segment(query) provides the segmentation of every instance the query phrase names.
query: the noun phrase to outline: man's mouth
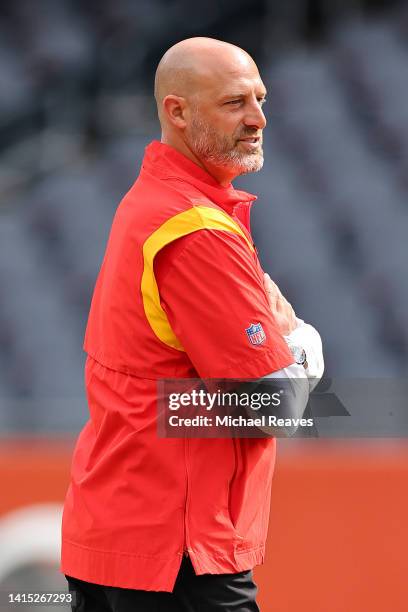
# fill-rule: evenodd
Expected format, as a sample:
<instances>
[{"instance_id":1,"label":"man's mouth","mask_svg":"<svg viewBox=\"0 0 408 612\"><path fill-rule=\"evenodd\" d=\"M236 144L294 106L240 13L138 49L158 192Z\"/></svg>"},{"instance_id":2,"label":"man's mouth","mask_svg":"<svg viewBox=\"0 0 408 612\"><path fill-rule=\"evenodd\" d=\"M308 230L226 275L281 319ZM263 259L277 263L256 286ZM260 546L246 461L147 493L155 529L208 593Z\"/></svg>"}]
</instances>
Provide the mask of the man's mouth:
<instances>
[{"instance_id":1,"label":"man's mouth","mask_svg":"<svg viewBox=\"0 0 408 612\"><path fill-rule=\"evenodd\" d=\"M260 141L260 137L245 137L247 138L243 138L239 139L239 141L253 143L258 143Z\"/></svg>"},{"instance_id":2,"label":"man's mouth","mask_svg":"<svg viewBox=\"0 0 408 612\"><path fill-rule=\"evenodd\" d=\"M244 138L240 138L238 142L242 143L245 147L246 148L251 150L254 149L258 148L261 142L261 138L259 137L248 137Z\"/></svg>"}]
</instances>

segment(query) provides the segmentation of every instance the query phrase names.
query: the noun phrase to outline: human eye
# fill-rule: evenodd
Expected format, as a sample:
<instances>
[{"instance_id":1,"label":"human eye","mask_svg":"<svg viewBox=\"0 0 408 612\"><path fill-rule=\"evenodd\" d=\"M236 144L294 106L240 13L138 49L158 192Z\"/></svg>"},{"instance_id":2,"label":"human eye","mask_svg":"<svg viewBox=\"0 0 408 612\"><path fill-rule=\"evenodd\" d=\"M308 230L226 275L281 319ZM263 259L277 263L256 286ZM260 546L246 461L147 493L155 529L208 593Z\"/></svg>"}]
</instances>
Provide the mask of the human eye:
<instances>
[{"instance_id":1,"label":"human eye","mask_svg":"<svg viewBox=\"0 0 408 612\"><path fill-rule=\"evenodd\" d=\"M262 96L257 98L259 103L260 103L261 106L263 106L267 100L266 96Z\"/></svg>"}]
</instances>

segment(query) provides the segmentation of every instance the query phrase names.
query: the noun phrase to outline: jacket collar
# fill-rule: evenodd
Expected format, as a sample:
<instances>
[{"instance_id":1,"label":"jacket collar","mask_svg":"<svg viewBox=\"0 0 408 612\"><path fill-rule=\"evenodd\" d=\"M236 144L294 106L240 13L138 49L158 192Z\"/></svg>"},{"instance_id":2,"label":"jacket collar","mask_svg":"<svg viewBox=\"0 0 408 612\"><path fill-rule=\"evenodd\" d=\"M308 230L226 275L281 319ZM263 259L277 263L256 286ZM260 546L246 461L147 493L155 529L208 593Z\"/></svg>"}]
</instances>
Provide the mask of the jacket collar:
<instances>
[{"instance_id":1,"label":"jacket collar","mask_svg":"<svg viewBox=\"0 0 408 612\"><path fill-rule=\"evenodd\" d=\"M212 176L199 166L172 147L158 141L154 141L146 147L142 167L150 173L161 178L178 178L195 186L210 199L229 213L239 204L249 206L253 201L257 199L255 195L235 189L231 183L225 187L221 186Z\"/></svg>"}]
</instances>

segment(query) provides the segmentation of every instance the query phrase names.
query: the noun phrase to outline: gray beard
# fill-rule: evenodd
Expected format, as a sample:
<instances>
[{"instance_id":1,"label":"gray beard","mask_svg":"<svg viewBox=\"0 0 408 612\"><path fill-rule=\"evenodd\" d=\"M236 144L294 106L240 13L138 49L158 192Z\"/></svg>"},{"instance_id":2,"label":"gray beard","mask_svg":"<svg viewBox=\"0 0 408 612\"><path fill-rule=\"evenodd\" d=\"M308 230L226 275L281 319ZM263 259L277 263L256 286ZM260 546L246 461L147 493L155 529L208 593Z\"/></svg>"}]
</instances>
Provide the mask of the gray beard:
<instances>
[{"instance_id":1,"label":"gray beard","mask_svg":"<svg viewBox=\"0 0 408 612\"><path fill-rule=\"evenodd\" d=\"M191 149L198 158L217 166L221 166L230 169L238 174L243 174L260 171L263 165L263 155L262 148L255 152L243 153L231 148L231 145L227 138L221 137L209 126L195 116L192 120L189 132L189 145Z\"/></svg>"}]
</instances>

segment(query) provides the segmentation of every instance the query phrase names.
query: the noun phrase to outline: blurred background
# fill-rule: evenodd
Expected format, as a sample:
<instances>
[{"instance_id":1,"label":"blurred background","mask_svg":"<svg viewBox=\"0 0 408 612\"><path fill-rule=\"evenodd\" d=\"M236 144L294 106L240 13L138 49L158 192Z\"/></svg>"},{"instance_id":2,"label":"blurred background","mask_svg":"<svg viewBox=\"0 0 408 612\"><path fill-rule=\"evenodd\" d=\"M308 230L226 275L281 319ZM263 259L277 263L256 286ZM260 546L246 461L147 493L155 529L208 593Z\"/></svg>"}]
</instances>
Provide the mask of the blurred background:
<instances>
[{"instance_id":1,"label":"blurred background","mask_svg":"<svg viewBox=\"0 0 408 612\"><path fill-rule=\"evenodd\" d=\"M259 195L252 216L253 232L264 266L294 306L299 316L318 327L323 339L328 376L407 378L408 326L408 2L399 0L210 0L192 5L185 0L3 0L0 7L0 293L0 475L3 485L0 506L0 590L6 585L65 586L57 572L59 515L67 483L72 443L88 416L83 388L82 340L91 297L115 208L137 176L146 144L161 137L152 93L155 67L166 48L186 37L199 35L218 37L243 47L254 56L269 92L266 108L268 124L264 137L265 164L262 172L237 179L236 186ZM269 551L270 561L258 572L263 612L291 612L299 609L323 612L406 610L405 562L401 553L408 543L406 527L408 454L402 441L364 445L291 441L282 444L274 490ZM294 577L292 559L296 557L298 591L287 584Z\"/></svg>"}]
</instances>

